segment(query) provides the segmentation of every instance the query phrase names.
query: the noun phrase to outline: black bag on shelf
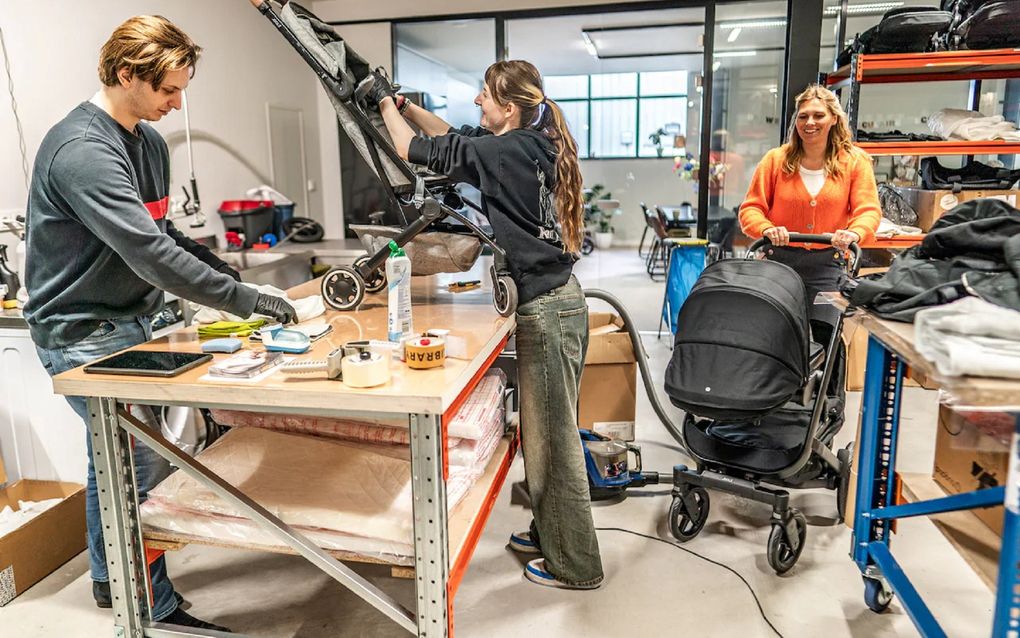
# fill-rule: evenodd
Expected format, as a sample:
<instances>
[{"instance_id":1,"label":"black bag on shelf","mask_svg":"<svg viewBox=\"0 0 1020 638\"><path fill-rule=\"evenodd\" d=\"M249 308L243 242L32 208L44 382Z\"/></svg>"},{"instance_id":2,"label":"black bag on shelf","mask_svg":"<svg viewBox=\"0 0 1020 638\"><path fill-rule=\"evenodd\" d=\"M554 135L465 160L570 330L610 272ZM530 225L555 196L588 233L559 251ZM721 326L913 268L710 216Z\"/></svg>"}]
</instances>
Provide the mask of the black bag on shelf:
<instances>
[{"instance_id":1,"label":"black bag on shelf","mask_svg":"<svg viewBox=\"0 0 1020 638\"><path fill-rule=\"evenodd\" d=\"M980 162L974 161L959 169L948 168L941 165L935 157L930 157L920 160L920 172L922 180L922 188L930 190L950 190L957 192L964 190L1009 190L1020 178L1020 169L1014 170L989 166Z\"/></svg>"},{"instance_id":2,"label":"black bag on shelf","mask_svg":"<svg viewBox=\"0 0 1020 638\"><path fill-rule=\"evenodd\" d=\"M912 206L908 203L894 186L883 182L878 185L878 193L883 217L898 225L916 227L918 222L918 215Z\"/></svg>"},{"instance_id":3,"label":"black bag on shelf","mask_svg":"<svg viewBox=\"0 0 1020 638\"><path fill-rule=\"evenodd\" d=\"M954 29L951 37L955 40L958 48L976 50L1020 47L1020 3L1016 0L1000 0L989 2L974 2L970 3L980 5Z\"/></svg>"},{"instance_id":4,"label":"black bag on shelf","mask_svg":"<svg viewBox=\"0 0 1020 638\"><path fill-rule=\"evenodd\" d=\"M951 25L953 14L935 7L901 7L886 11L879 24L857 35L849 46L841 52L837 59L838 66L849 64L853 54L858 53L872 54L877 53L918 53L930 50L933 37L937 33L946 31Z\"/></svg>"}]
</instances>

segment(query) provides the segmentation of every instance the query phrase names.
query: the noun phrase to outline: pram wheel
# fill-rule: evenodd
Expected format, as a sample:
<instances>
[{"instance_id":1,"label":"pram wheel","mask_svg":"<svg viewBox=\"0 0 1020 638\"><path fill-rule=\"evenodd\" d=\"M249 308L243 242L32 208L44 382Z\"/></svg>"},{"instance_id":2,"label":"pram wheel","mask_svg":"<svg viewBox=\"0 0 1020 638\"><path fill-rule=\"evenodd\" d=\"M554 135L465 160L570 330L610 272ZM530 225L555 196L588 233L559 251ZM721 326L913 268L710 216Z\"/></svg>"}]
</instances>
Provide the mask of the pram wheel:
<instances>
[{"instance_id":1,"label":"pram wheel","mask_svg":"<svg viewBox=\"0 0 1020 638\"><path fill-rule=\"evenodd\" d=\"M518 300L517 289L516 284L510 276L506 275L500 275L494 278L493 293L493 301L495 308L500 315L507 318L516 312Z\"/></svg>"},{"instance_id":2,"label":"pram wheel","mask_svg":"<svg viewBox=\"0 0 1020 638\"><path fill-rule=\"evenodd\" d=\"M372 293L378 292L386 288L387 281L385 271L381 268L376 271L370 279L365 279L365 292ZM354 267L358 268L370 259L370 255L363 255L354 261Z\"/></svg>"},{"instance_id":3,"label":"pram wheel","mask_svg":"<svg viewBox=\"0 0 1020 638\"><path fill-rule=\"evenodd\" d=\"M707 520L710 506L710 500L708 492L699 485L690 489L685 498L675 494L668 513L670 530L674 537L681 542L686 542L696 537L703 528ZM690 507L687 503L693 503Z\"/></svg>"},{"instance_id":4,"label":"pram wheel","mask_svg":"<svg viewBox=\"0 0 1020 638\"><path fill-rule=\"evenodd\" d=\"M350 267L342 266L331 269L323 278L320 290L326 304L334 309L344 311L353 310L362 302L365 292L365 283L360 274Z\"/></svg>"},{"instance_id":5,"label":"pram wheel","mask_svg":"<svg viewBox=\"0 0 1020 638\"><path fill-rule=\"evenodd\" d=\"M874 578L864 577L865 588L865 592L864 596L866 605L875 613L882 613L887 610L892 601L893 594L881 580Z\"/></svg>"},{"instance_id":6,"label":"pram wheel","mask_svg":"<svg viewBox=\"0 0 1020 638\"><path fill-rule=\"evenodd\" d=\"M769 564L778 575L788 572L797 562L805 544L807 525L806 519L800 511L790 508L789 515L796 527L797 538L795 546L788 534L786 524L774 520L768 542L767 555Z\"/></svg>"},{"instance_id":7,"label":"pram wheel","mask_svg":"<svg viewBox=\"0 0 1020 638\"><path fill-rule=\"evenodd\" d=\"M839 463L839 475L837 487L837 499L838 521L841 522L845 521L848 496L850 472L852 463L853 443L850 443L846 448L838 450L836 455Z\"/></svg>"}]
</instances>

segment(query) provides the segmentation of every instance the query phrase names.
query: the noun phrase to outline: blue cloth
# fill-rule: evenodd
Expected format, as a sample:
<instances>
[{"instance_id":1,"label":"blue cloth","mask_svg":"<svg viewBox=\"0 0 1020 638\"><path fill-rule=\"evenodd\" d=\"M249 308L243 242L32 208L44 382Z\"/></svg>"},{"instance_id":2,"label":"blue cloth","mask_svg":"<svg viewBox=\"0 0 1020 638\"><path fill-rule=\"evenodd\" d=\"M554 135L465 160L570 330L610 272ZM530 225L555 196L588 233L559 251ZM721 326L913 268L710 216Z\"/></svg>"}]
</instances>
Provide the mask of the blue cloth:
<instances>
[{"instance_id":1,"label":"blue cloth","mask_svg":"<svg viewBox=\"0 0 1020 638\"><path fill-rule=\"evenodd\" d=\"M707 245L690 245L678 244L671 249L662 312L662 317L673 335L677 333L678 316L680 309L701 273L704 269L707 256Z\"/></svg>"},{"instance_id":2,"label":"blue cloth","mask_svg":"<svg viewBox=\"0 0 1020 638\"><path fill-rule=\"evenodd\" d=\"M51 349L37 347L37 351L47 372L52 376L147 341L151 338L151 319L147 316L103 320L96 330L85 338L69 346ZM92 581L109 582L95 470L92 454L91 437L86 429L87 446L89 457L86 490L86 518L89 559ZM139 500L144 501L149 490L170 474L171 468L168 462L142 443L135 442L133 452ZM150 565L153 599L153 620L160 621L178 608L173 586L167 574L164 557L161 557ZM151 406L131 405L131 414L158 432L160 427ZM66 400L87 425L89 417L86 398L78 396L65 396Z\"/></svg>"}]
</instances>

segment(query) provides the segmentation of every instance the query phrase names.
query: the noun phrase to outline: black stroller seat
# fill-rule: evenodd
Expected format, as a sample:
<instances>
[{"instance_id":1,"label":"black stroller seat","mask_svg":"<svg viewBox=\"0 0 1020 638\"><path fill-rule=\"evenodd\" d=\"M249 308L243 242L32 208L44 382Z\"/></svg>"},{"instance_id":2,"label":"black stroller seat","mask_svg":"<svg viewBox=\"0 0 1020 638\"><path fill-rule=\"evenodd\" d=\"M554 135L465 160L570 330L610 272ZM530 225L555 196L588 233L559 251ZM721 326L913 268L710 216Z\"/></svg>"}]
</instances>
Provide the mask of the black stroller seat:
<instances>
[{"instance_id":1,"label":"black stroller seat","mask_svg":"<svg viewBox=\"0 0 1020 638\"><path fill-rule=\"evenodd\" d=\"M823 487L837 490L837 511L843 516L849 467L849 451L832 452L830 446L843 421L841 399L826 396L841 337L842 316L838 320L828 345L812 341L807 293L803 280L792 268L779 262L753 259L724 259L707 266L680 310L673 353L665 374L665 390L672 403L685 411L682 433L685 446L698 466L692 470L681 464L674 468L674 500L670 510L671 532L682 542L696 537L707 519L709 499L706 487L734 493L773 506L773 529L769 539L768 560L777 574L790 570L799 558L806 534L806 520L800 512L790 507L788 491L766 487ZM829 242L828 237L791 235L791 242ZM767 240L753 243L749 255L766 244Z\"/></svg>"}]
</instances>

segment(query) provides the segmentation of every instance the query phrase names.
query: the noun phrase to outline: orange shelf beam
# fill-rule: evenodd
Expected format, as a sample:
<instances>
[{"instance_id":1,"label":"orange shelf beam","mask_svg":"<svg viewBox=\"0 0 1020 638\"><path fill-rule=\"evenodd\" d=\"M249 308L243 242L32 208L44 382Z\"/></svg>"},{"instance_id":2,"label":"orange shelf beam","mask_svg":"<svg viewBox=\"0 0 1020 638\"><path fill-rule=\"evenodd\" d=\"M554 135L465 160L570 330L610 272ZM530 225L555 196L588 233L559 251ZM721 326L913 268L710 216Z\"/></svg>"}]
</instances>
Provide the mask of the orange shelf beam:
<instances>
[{"instance_id":1,"label":"orange shelf beam","mask_svg":"<svg viewBox=\"0 0 1020 638\"><path fill-rule=\"evenodd\" d=\"M981 51L955 51L927 53L873 54L858 54L857 79L860 84L877 83L916 82L1013 78L1020 77L1020 49L996 49ZM846 65L826 76L826 85L833 88L845 86L851 78L851 65Z\"/></svg>"},{"instance_id":2,"label":"orange shelf beam","mask_svg":"<svg viewBox=\"0 0 1020 638\"><path fill-rule=\"evenodd\" d=\"M924 238L926 234L919 234L917 235L900 235L888 238L875 238L861 245L861 249L872 249L907 248L919 244Z\"/></svg>"},{"instance_id":3,"label":"orange shelf beam","mask_svg":"<svg viewBox=\"0 0 1020 638\"><path fill-rule=\"evenodd\" d=\"M927 156L942 155L977 155L1020 154L1020 143L996 140L992 141L952 141L912 142L859 142L855 145L874 156L907 155Z\"/></svg>"}]
</instances>

